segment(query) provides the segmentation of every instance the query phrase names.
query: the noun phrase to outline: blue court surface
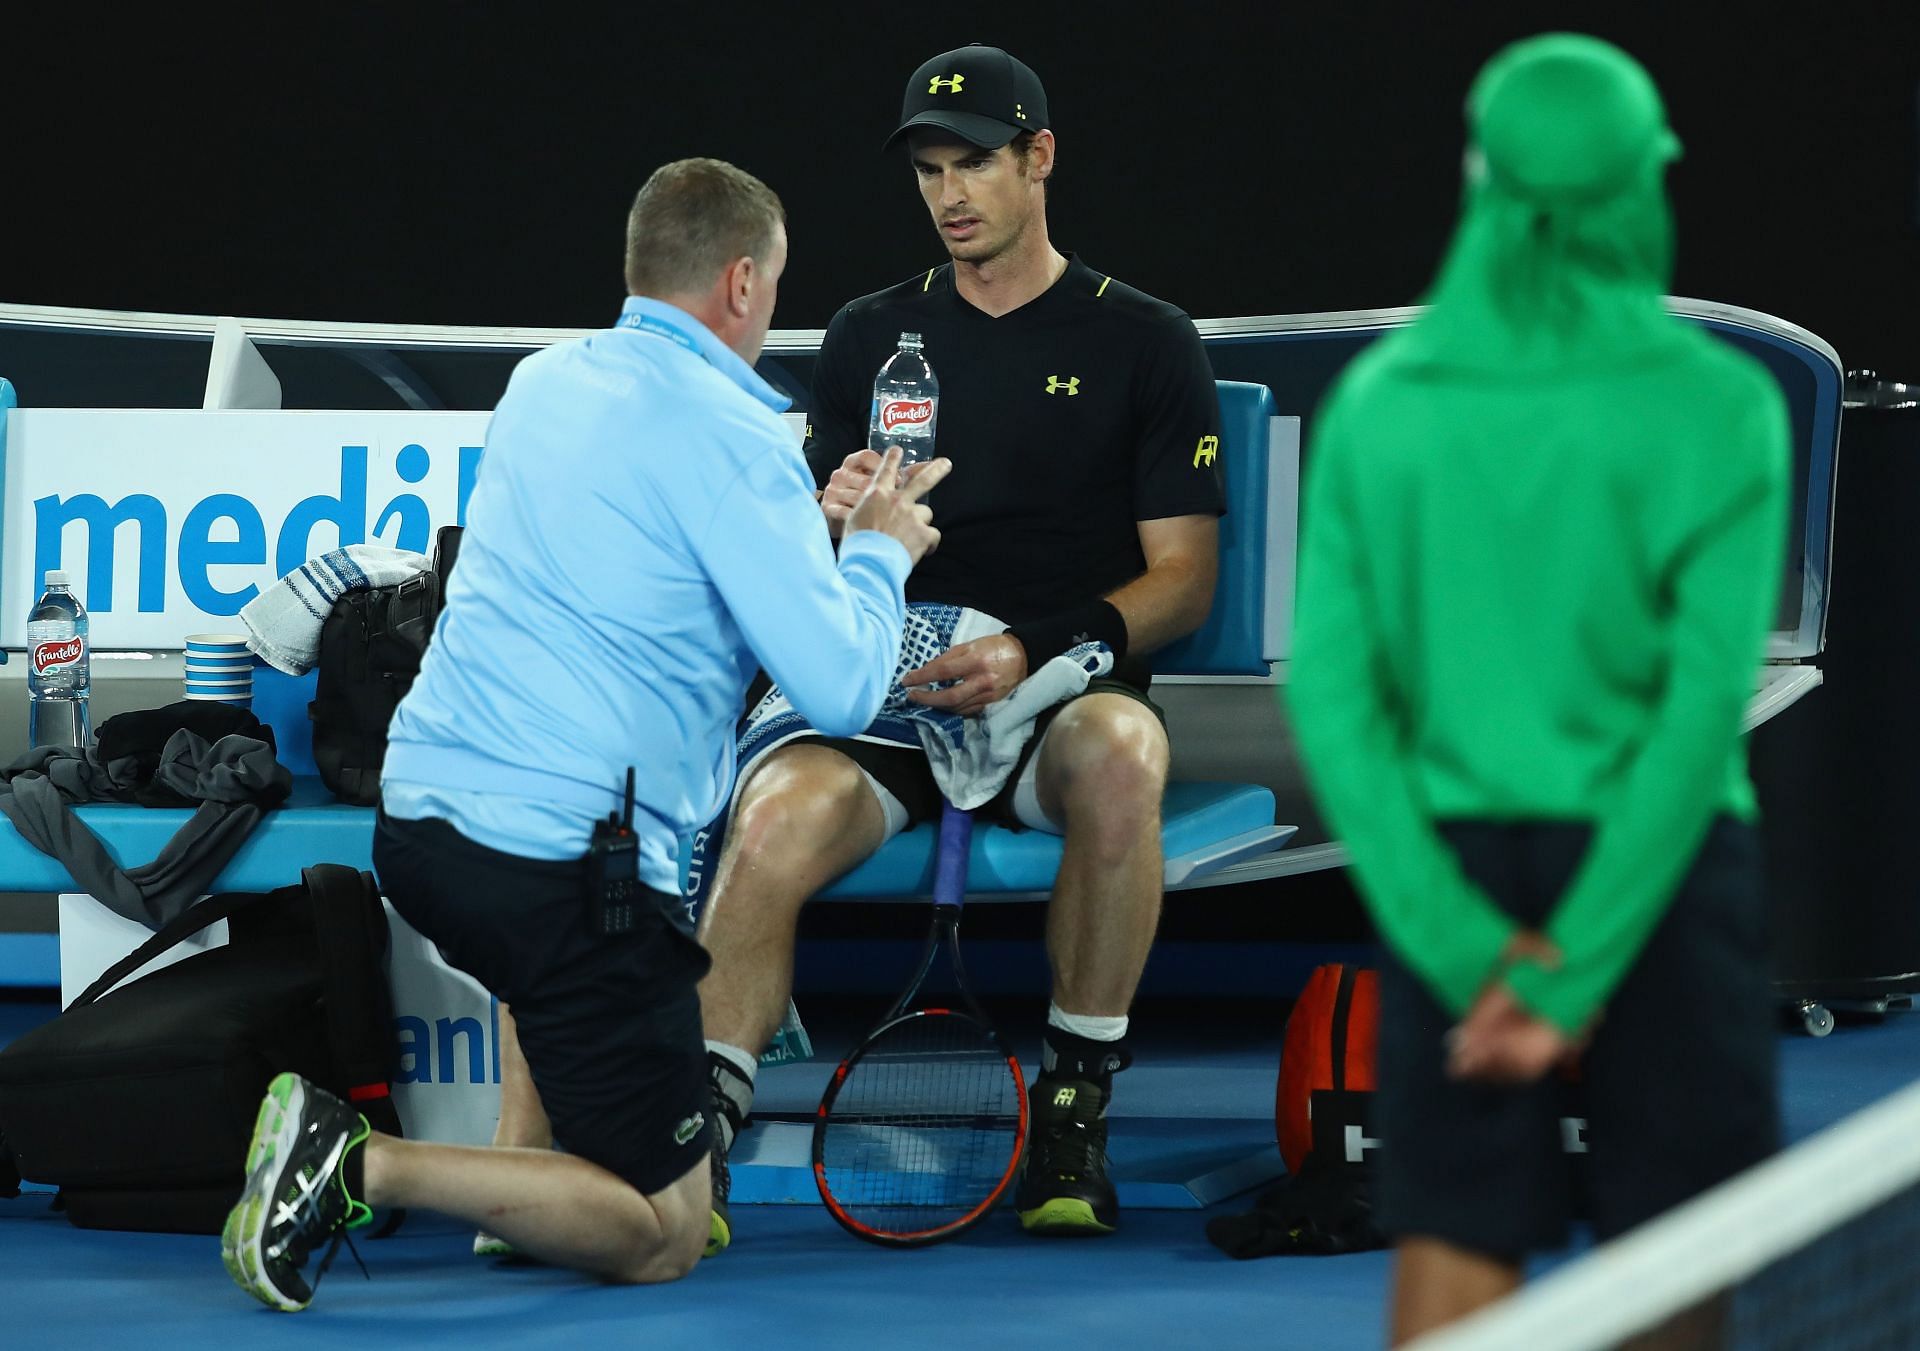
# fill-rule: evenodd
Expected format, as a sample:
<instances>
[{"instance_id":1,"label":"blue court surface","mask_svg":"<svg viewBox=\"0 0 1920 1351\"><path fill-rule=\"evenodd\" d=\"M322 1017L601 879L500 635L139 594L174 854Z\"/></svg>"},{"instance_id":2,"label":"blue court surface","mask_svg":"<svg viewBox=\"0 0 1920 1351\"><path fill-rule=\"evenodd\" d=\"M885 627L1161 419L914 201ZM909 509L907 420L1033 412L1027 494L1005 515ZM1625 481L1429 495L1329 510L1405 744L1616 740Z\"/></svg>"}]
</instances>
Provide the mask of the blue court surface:
<instances>
[{"instance_id":1,"label":"blue court surface","mask_svg":"<svg viewBox=\"0 0 1920 1351\"><path fill-rule=\"evenodd\" d=\"M432 1215L416 1215L399 1237L360 1245L372 1278L365 1281L344 1249L310 1310L295 1317L268 1312L229 1284L212 1238L78 1231L48 1210L46 1194L0 1201L0 1345L25 1347L442 1346L450 1348L623 1346L1100 1348L1234 1346L1340 1351L1381 1345L1388 1255L1232 1262L1205 1242L1204 1219L1247 1207L1247 1195L1202 1210L1132 1209L1120 1233L1103 1241L1037 1241L1022 1236L1009 1212L951 1244L911 1253L880 1250L846 1237L816 1204L736 1206L736 1245L673 1287L609 1289L562 1271L482 1262L469 1256L470 1231ZM1246 1007L1190 1003L1144 1010L1136 1020L1139 1063L1116 1086L1115 1157L1184 1150L1203 1163L1269 1140L1281 1005L1266 1019ZM1843 1024L1824 1041L1782 1034L1788 1132L1797 1139L1908 1082L1920 1069L1920 1013ZM51 1003L0 1001L0 1043L51 1015Z\"/></svg>"}]
</instances>

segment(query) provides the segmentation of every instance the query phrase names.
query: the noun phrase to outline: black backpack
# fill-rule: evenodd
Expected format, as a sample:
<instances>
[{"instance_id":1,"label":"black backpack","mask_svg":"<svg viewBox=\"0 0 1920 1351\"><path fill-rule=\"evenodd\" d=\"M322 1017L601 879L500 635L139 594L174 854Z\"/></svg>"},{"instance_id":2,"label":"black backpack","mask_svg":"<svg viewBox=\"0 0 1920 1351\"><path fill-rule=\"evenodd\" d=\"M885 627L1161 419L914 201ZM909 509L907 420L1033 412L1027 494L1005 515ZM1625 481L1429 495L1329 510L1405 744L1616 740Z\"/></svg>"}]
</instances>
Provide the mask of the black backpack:
<instances>
[{"instance_id":1,"label":"black backpack","mask_svg":"<svg viewBox=\"0 0 1920 1351\"><path fill-rule=\"evenodd\" d=\"M370 806L376 804L392 715L416 676L440 611L446 582L458 552L460 526L447 526L437 533L432 567L398 585L348 591L335 602L321 628L315 697L309 706L314 760L321 780L336 797L353 805Z\"/></svg>"},{"instance_id":2,"label":"black backpack","mask_svg":"<svg viewBox=\"0 0 1920 1351\"><path fill-rule=\"evenodd\" d=\"M0 1050L0 1195L17 1195L20 1179L60 1187L58 1203L78 1227L217 1234L243 1186L246 1149L267 1083L279 1071L296 1071L354 1104L379 1131L400 1132L390 1092L394 1017L384 966L388 927L372 876L339 865L304 869L301 885L264 893L218 895L193 905L98 979L61 1014ZM220 919L229 919L230 942L113 988L145 963Z\"/></svg>"}]
</instances>

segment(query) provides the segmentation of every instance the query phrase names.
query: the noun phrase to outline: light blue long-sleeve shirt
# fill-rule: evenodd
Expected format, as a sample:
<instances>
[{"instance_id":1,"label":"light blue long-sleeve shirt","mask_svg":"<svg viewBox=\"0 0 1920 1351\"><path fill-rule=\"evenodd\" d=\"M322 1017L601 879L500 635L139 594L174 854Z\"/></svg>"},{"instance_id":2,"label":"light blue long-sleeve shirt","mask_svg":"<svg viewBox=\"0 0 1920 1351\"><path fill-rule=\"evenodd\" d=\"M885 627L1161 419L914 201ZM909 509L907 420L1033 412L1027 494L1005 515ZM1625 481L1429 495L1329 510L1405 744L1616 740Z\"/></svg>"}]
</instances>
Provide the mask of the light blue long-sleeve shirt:
<instances>
[{"instance_id":1,"label":"light blue long-sleeve shirt","mask_svg":"<svg viewBox=\"0 0 1920 1351\"><path fill-rule=\"evenodd\" d=\"M383 806L396 818L442 817L478 843L525 857L557 859L583 855L595 820L616 809L627 766L634 766L642 879L660 891L679 891L679 843L716 816L732 787L735 725L755 666L764 666L811 723L829 735L853 735L873 720L888 689L901 641L909 554L894 538L870 531L848 534L836 557L798 441L777 415L789 403L691 315L656 299L629 298L619 327L539 352L519 364L493 417L457 566L420 674L394 716L383 777Z\"/></svg>"}]
</instances>

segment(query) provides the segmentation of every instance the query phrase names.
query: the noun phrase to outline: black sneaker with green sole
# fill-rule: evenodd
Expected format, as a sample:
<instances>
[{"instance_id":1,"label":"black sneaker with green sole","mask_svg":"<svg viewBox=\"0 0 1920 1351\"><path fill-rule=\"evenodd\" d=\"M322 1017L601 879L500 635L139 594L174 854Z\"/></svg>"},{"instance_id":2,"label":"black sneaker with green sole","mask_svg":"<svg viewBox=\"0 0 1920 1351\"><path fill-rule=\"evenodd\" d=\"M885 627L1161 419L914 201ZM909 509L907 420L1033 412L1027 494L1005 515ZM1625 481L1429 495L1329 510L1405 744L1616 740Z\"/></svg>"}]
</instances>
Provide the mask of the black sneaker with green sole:
<instances>
[{"instance_id":1,"label":"black sneaker with green sole","mask_svg":"<svg viewBox=\"0 0 1920 1351\"><path fill-rule=\"evenodd\" d=\"M1049 1236L1095 1236L1113 1233L1119 1225L1115 1190L1107 1175L1107 1134L1106 1109L1110 1091L1091 1081L1042 1078L1029 1089L1030 1131L1026 1158L1014 1205L1026 1232Z\"/></svg>"},{"instance_id":2,"label":"black sneaker with green sole","mask_svg":"<svg viewBox=\"0 0 1920 1351\"><path fill-rule=\"evenodd\" d=\"M703 1253L704 1258L715 1257L730 1245L731 1235L729 1202L730 1186L730 1173L727 1152L722 1145L722 1134L717 1121L711 1130L712 1140L710 1161L711 1177L711 1208L709 1237Z\"/></svg>"},{"instance_id":3,"label":"black sneaker with green sole","mask_svg":"<svg viewBox=\"0 0 1920 1351\"><path fill-rule=\"evenodd\" d=\"M371 1130L365 1117L344 1102L297 1075L285 1072L272 1079L259 1111L246 1161L247 1177L242 1196L229 1215L222 1233L223 1265L238 1285L270 1308L292 1313L306 1308L344 1230L368 1224L372 1217L369 1207L347 1194L342 1169L349 1150L363 1145ZM302 1271L312 1253L324 1244L329 1245L311 1284Z\"/></svg>"}]
</instances>

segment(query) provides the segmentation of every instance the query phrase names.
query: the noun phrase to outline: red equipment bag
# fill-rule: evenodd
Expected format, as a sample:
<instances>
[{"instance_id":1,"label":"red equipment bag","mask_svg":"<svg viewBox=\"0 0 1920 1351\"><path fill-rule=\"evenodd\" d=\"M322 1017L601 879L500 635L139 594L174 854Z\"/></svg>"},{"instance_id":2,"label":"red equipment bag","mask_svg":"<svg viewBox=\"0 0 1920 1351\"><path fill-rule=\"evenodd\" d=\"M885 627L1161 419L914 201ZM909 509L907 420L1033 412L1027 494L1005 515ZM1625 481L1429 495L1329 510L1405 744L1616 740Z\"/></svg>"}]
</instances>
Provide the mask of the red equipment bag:
<instances>
[{"instance_id":1,"label":"red equipment bag","mask_svg":"<svg viewBox=\"0 0 1920 1351\"><path fill-rule=\"evenodd\" d=\"M1366 1151L1377 1143L1367 1132L1369 1106L1374 1089L1379 1017L1378 972L1345 964L1325 964L1314 969L1287 1019L1276 1096L1276 1122L1279 1147L1290 1174L1300 1176L1310 1157L1317 1164L1363 1164Z\"/></svg>"}]
</instances>

